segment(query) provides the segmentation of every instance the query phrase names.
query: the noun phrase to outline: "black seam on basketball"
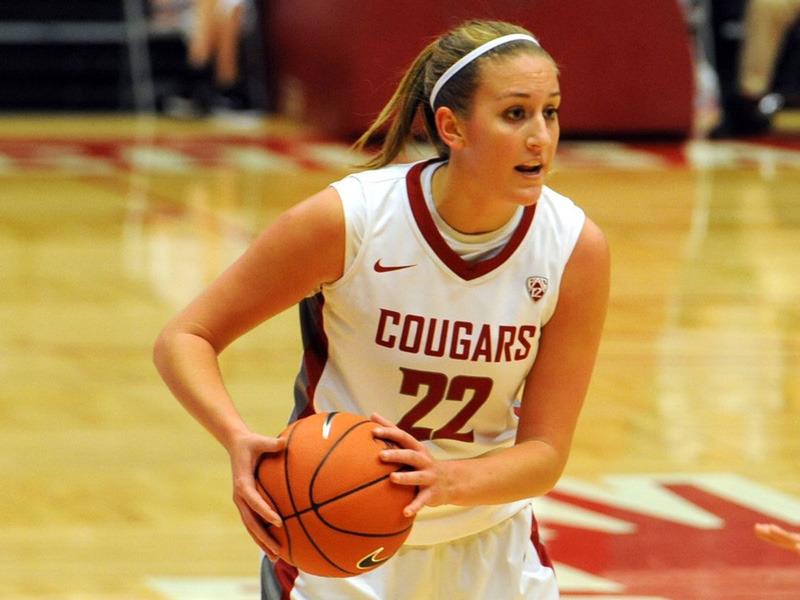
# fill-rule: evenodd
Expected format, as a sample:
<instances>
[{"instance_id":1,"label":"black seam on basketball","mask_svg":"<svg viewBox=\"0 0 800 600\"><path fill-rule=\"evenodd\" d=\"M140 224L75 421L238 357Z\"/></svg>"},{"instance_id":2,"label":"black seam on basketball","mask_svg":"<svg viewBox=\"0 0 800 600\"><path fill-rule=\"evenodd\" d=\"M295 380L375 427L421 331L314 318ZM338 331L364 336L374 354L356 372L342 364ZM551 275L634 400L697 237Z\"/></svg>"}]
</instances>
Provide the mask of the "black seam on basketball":
<instances>
[{"instance_id":1,"label":"black seam on basketball","mask_svg":"<svg viewBox=\"0 0 800 600\"><path fill-rule=\"evenodd\" d=\"M306 512L313 510L316 515L323 524L332 529L339 532L364 537L373 537L377 538L394 536L408 531L411 527L411 525L399 531L380 533L369 533L344 529L336 526L325 519L320 513L320 509L326 505L341 499L376 484L389 478L391 474L387 474L376 479L360 485L334 497L321 502L315 502L313 493L315 482L320 471L331 454L344 439L359 427L372 424L373 422L369 420L364 420L354 424L340 435L336 441L328 450L320 461L313 475L309 485L309 494L310 508L303 511Z\"/></svg>"},{"instance_id":2,"label":"black seam on basketball","mask_svg":"<svg viewBox=\"0 0 800 600\"><path fill-rule=\"evenodd\" d=\"M325 464L332 453L344 439L356 429L366 424L370 424L372 422L368 420L364 420L354 424L342 433L330 448L328 449L319 462L315 470L309 483L308 496L312 510L316 506L321 506L328 502L330 499L322 503L317 503L314 499L313 491L315 486L316 481L320 471ZM348 492L343 495L345 495L352 492Z\"/></svg>"},{"instance_id":3,"label":"black seam on basketball","mask_svg":"<svg viewBox=\"0 0 800 600\"><path fill-rule=\"evenodd\" d=\"M294 515L284 516L281 512L277 502L262 483L258 475L259 469L261 464L267 457L269 453L263 453L259 459L255 471L255 479L257 486L261 489L271 502L272 506L275 511L284 522L288 519L294 517ZM286 540L287 551L290 557L292 556L292 537L289 528L284 527L283 529ZM274 526L268 523L265 523L267 529Z\"/></svg>"},{"instance_id":4,"label":"black seam on basketball","mask_svg":"<svg viewBox=\"0 0 800 600\"><path fill-rule=\"evenodd\" d=\"M284 472L284 479L287 491L292 508L296 514L298 512L292 489L290 482L289 471L290 473L289 462L291 460L292 456L290 452L290 445L295 433L299 426L299 421L297 425L292 428L287 438L286 444L284 448L285 457L283 462Z\"/></svg>"},{"instance_id":5,"label":"black seam on basketball","mask_svg":"<svg viewBox=\"0 0 800 600\"><path fill-rule=\"evenodd\" d=\"M411 525L398 531L378 533L372 533L350 530L339 527L331 523L320 514L320 509L329 504L390 478L390 473L379 478L355 488L353 488L344 493L320 503L314 503L312 498L312 506L307 510L313 510L321 522L331 529L344 533L365 537L373 537L377 538L384 537L389 537L401 534L410 529Z\"/></svg>"},{"instance_id":6,"label":"black seam on basketball","mask_svg":"<svg viewBox=\"0 0 800 600\"><path fill-rule=\"evenodd\" d=\"M256 479L256 484L259 489L266 495L272 506L274 510L282 519L286 518L280 511L274 497L272 496L257 476Z\"/></svg>"},{"instance_id":7,"label":"black seam on basketball","mask_svg":"<svg viewBox=\"0 0 800 600\"><path fill-rule=\"evenodd\" d=\"M285 484L291 505L295 515L299 513L295 500L290 481L289 472L289 461L291 458L291 454L289 451L290 445L295 433L300 425L299 420L296 425L290 430L284 449L285 457L283 463ZM293 547L289 540L288 530L286 531L288 556L294 564ZM308 532L303 524L301 519L297 519L307 539L311 539Z\"/></svg>"},{"instance_id":8,"label":"black seam on basketball","mask_svg":"<svg viewBox=\"0 0 800 600\"><path fill-rule=\"evenodd\" d=\"M290 441L298 427L302 424L302 419L292 430L287 441L285 450L287 453L284 461L284 465L287 487L289 492L291 503L297 517L297 521L304 533L306 538L316 550L321 557L332 566L344 573L353 574L357 574L357 571L350 571L337 564L324 553L308 530L303 520L301 515L310 511L311 509L302 511L298 511L291 489L288 476L289 470L288 462L291 455L288 453ZM339 443L339 439L326 454L326 458L330 451ZM309 500L313 502L311 498L310 489L309 490ZM294 556L290 553L290 557L294 562ZM314 487L312 482L309 487ZM316 478L316 470L314 476ZM370 421L363 421L368 423Z\"/></svg>"},{"instance_id":9,"label":"black seam on basketball","mask_svg":"<svg viewBox=\"0 0 800 600\"><path fill-rule=\"evenodd\" d=\"M409 530L413 524L407 527L397 531L381 533L370 533L345 529L335 526L323 517L318 511L325 506L360 490L380 482L388 478L390 473L373 481L367 483L320 503L314 503L308 508L282 518L285 519L298 518L310 512L314 512L321 522L330 528L339 532L365 537L389 537L401 534Z\"/></svg>"},{"instance_id":10,"label":"black seam on basketball","mask_svg":"<svg viewBox=\"0 0 800 600\"><path fill-rule=\"evenodd\" d=\"M298 515L298 522L303 530L307 539L316 550L318 554L327 561L330 565L344 573L353 574L358 574L358 571L351 571L344 568L337 564L330 558L327 555L320 547L315 540L309 533L300 515ZM303 512L309 512L308 510Z\"/></svg>"},{"instance_id":11,"label":"black seam on basketball","mask_svg":"<svg viewBox=\"0 0 800 600\"><path fill-rule=\"evenodd\" d=\"M356 429L366 424L371 424L370 420L364 420L353 425L342 433L330 448L328 449L319 462L316 468L309 484L309 499L313 507L314 503L313 492L314 485L320 471L328 459L330 455L346 437Z\"/></svg>"},{"instance_id":12,"label":"black seam on basketball","mask_svg":"<svg viewBox=\"0 0 800 600\"><path fill-rule=\"evenodd\" d=\"M277 503L273 497L266 489L258 478L256 480L258 486L270 500L274 509L278 514L284 523L283 529L286 540L286 549L290 556L292 556L292 538L289 527L285 527L286 520L295 517L296 515L283 516L277 507ZM268 530L275 526L260 519L265 525Z\"/></svg>"},{"instance_id":13,"label":"black seam on basketball","mask_svg":"<svg viewBox=\"0 0 800 600\"><path fill-rule=\"evenodd\" d=\"M371 533L344 529L336 526L330 523L317 513L317 518L324 524L331 529L338 532L358 537L373 538L382 538L398 536L410 530L413 524L414 523L400 530L391 532L381 533Z\"/></svg>"},{"instance_id":14,"label":"black seam on basketball","mask_svg":"<svg viewBox=\"0 0 800 600\"><path fill-rule=\"evenodd\" d=\"M356 429L366 424L368 425L372 423L370 420L364 420L354 424L344 431L329 449L328 449L319 462L310 482L310 487L313 487L315 481L320 470L331 454L345 438L349 435ZM332 413L329 419L333 416L338 413Z\"/></svg>"}]
</instances>

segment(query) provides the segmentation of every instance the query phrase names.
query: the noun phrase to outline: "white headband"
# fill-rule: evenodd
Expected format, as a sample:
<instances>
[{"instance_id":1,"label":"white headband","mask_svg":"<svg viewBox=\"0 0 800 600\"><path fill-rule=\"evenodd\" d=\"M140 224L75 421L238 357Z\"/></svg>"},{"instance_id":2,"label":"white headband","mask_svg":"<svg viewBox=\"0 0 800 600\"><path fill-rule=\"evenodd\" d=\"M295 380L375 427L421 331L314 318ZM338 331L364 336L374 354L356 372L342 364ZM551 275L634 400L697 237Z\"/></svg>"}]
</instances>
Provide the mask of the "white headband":
<instances>
[{"instance_id":1,"label":"white headband","mask_svg":"<svg viewBox=\"0 0 800 600\"><path fill-rule=\"evenodd\" d=\"M529 41L540 47L539 42L532 36L525 34L510 34L493 39L474 49L462 57L447 69L438 80L434 86L430 96L430 104L433 109L435 100L442 87L457 73L467 65L480 56L500 45L516 41Z\"/></svg>"}]
</instances>

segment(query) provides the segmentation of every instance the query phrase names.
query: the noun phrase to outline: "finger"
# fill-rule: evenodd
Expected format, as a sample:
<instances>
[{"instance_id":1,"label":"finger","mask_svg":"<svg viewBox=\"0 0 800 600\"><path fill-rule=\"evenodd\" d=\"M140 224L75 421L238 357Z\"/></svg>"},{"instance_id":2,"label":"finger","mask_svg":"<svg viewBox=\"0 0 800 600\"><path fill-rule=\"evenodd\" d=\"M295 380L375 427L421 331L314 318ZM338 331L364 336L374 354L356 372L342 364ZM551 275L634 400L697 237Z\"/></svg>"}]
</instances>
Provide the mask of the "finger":
<instances>
[{"instance_id":1,"label":"finger","mask_svg":"<svg viewBox=\"0 0 800 600\"><path fill-rule=\"evenodd\" d=\"M247 530L251 538L259 548L263 551L265 555L269 557L272 562L275 562L279 556L276 549L272 548L261 540L258 536L251 531Z\"/></svg>"},{"instance_id":2,"label":"finger","mask_svg":"<svg viewBox=\"0 0 800 600\"><path fill-rule=\"evenodd\" d=\"M282 521L279 514L267 503L259 493L249 493L246 491L244 496L244 500L250 509L255 513L260 516L262 520L276 527L282 527Z\"/></svg>"},{"instance_id":3,"label":"finger","mask_svg":"<svg viewBox=\"0 0 800 600\"><path fill-rule=\"evenodd\" d=\"M435 476L430 470L411 470L409 471L396 471L390 474L390 479L393 483L406 486L427 487L432 485L437 481Z\"/></svg>"},{"instance_id":4,"label":"finger","mask_svg":"<svg viewBox=\"0 0 800 600\"><path fill-rule=\"evenodd\" d=\"M392 449L388 450L382 450L379 454L379 458L384 462L405 465L416 471L421 471L431 468L433 464L433 460L426 455L414 450L402 449Z\"/></svg>"},{"instance_id":5,"label":"finger","mask_svg":"<svg viewBox=\"0 0 800 600\"><path fill-rule=\"evenodd\" d=\"M765 526L765 530L771 534L788 536L788 532L779 526L775 524L769 524Z\"/></svg>"},{"instance_id":6,"label":"finger","mask_svg":"<svg viewBox=\"0 0 800 600\"><path fill-rule=\"evenodd\" d=\"M755 532L757 536L764 540L772 543L776 543L788 537L788 533L778 526L773 524L759 524L755 526Z\"/></svg>"},{"instance_id":7,"label":"finger","mask_svg":"<svg viewBox=\"0 0 800 600\"><path fill-rule=\"evenodd\" d=\"M266 552L277 555L281 549L280 543L269 533L269 529L257 514L246 509L240 510L240 514L243 521L248 532L257 544Z\"/></svg>"},{"instance_id":8,"label":"finger","mask_svg":"<svg viewBox=\"0 0 800 600\"><path fill-rule=\"evenodd\" d=\"M756 531L756 536L763 541L769 542L772 543L773 541L772 537L768 534L768 533L760 531Z\"/></svg>"},{"instance_id":9,"label":"finger","mask_svg":"<svg viewBox=\"0 0 800 600\"><path fill-rule=\"evenodd\" d=\"M239 507L241 518L250 536L261 549L268 555L277 556L281 549L281 545L274 537L269 534L268 530L258 516L246 507Z\"/></svg>"},{"instance_id":10,"label":"finger","mask_svg":"<svg viewBox=\"0 0 800 600\"><path fill-rule=\"evenodd\" d=\"M242 506L255 513L265 522L277 527L282 527L282 521L280 516L266 500L264 496L266 492L260 480L256 477L247 477L240 479L241 483L234 486L234 501L238 506Z\"/></svg>"},{"instance_id":11,"label":"finger","mask_svg":"<svg viewBox=\"0 0 800 600\"><path fill-rule=\"evenodd\" d=\"M282 452L285 448L287 441L285 437L280 437L276 438L262 438L255 447L253 453L257 458L258 463L265 454L274 454Z\"/></svg>"},{"instance_id":12,"label":"finger","mask_svg":"<svg viewBox=\"0 0 800 600\"><path fill-rule=\"evenodd\" d=\"M264 550L265 554L269 560L273 563L277 562L278 558L279 560L279 555L273 553L273 552L266 550Z\"/></svg>"},{"instance_id":13,"label":"finger","mask_svg":"<svg viewBox=\"0 0 800 600\"><path fill-rule=\"evenodd\" d=\"M765 536L771 539L776 540L790 541L792 538L791 534L787 531L778 526L773 524L765 527L763 531Z\"/></svg>"},{"instance_id":14,"label":"finger","mask_svg":"<svg viewBox=\"0 0 800 600\"><path fill-rule=\"evenodd\" d=\"M764 534L759 534L759 537L764 541L773 545L787 549L794 549L796 541L783 535L771 533Z\"/></svg>"},{"instance_id":15,"label":"finger","mask_svg":"<svg viewBox=\"0 0 800 600\"><path fill-rule=\"evenodd\" d=\"M425 506L428 499L432 496L432 492L428 489L422 489L415 497L403 510L403 515L406 517L413 517Z\"/></svg>"},{"instance_id":16,"label":"finger","mask_svg":"<svg viewBox=\"0 0 800 600\"><path fill-rule=\"evenodd\" d=\"M769 527L767 525L759 524L755 526L754 531L755 535L762 539L767 539L770 535Z\"/></svg>"},{"instance_id":17,"label":"finger","mask_svg":"<svg viewBox=\"0 0 800 600\"><path fill-rule=\"evenodd\" d=\"M391 441L402 447L417 451L425 451L425 446L408 433L394 426L380 426L373 429L373 436Z\"/></svg>"},{"instance_id":18,"label":"finger","mask_svg":"<svg viewBox=\"0 0 800 600\"><path fill-rule=\"evenodd\" d=\"M274 452L280 452L284 450L287 442L287 438L283 437L277 437L273 438L266 438L271 442L267 445L268 447L268 451Z\"/></svg>"},{"instance_id":19,"label":"finger","mask_svg":"<svg viewBox=\"0 0 800 600\"><path fill-rule=\"evenodd\" d=\"M372 413L370 419L381 425L391 427L395 427L396 425L376 412Z\"/></svg>"}]
</instances>

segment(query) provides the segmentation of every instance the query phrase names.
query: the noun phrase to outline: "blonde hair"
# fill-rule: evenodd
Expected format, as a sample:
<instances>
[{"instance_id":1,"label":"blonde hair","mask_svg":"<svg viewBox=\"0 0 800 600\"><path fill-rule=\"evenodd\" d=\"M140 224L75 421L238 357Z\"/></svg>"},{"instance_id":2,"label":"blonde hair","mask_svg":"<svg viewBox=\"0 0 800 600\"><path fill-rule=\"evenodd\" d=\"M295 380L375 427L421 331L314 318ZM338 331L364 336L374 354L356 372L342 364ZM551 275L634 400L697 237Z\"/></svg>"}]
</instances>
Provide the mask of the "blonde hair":
<instances>
[{"instance_id":1,"label":"blonde hair","mask_svg":"<svg viewBox=\"0 0 800 600\"><path fill-rule=\"evenodd\" d=\"M465 23L441 36L426 46L409 67L393 95L372 124L353 146L356 151L363 151L369 142L388 126L379 152L362 166L369 168L378 168L390 164L414 137L414 126L416 118L420 114L427 137L441 158L449 156L449 149L439 136L434 117L435 109L441 106L447 106L460 116L468 115L478 81L480 61L486 56L509 55L522 51L537 53L552 59L540 46L523 41L514 41L496 47L463 68L443 86L436 97L435 105L431 107L429 100L433 87L446 70L461 58L476 48L496 38L512 34L533 35L523 27L500 21L473 20Z\"/></svg>"}]
</instances>

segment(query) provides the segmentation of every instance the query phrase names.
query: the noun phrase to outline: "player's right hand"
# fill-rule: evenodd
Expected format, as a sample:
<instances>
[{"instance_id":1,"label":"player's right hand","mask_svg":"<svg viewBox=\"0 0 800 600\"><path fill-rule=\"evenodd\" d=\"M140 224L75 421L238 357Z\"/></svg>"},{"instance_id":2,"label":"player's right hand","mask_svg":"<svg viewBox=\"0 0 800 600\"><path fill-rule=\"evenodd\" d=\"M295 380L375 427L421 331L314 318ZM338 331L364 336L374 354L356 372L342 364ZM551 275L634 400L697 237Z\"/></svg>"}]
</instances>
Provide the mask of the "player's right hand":
<instances>
[{"instance_id":1,"label":"player's right hand","mask_svg":"<svg viewBox=\"0 0 800 600\"><path fill-rule=\"evenodd\" d=\"M276 560L280 545L268 532L267 525L282 527L281 517L271 508L258 491L255 470L261 456L266 453L282 452L286 444L285 438L270 438L250 432L236 437L228 449L233 479L233 500L239 511L242 520L248 532L255 542L272 561Z\"/></svg>"}]
</instances>

